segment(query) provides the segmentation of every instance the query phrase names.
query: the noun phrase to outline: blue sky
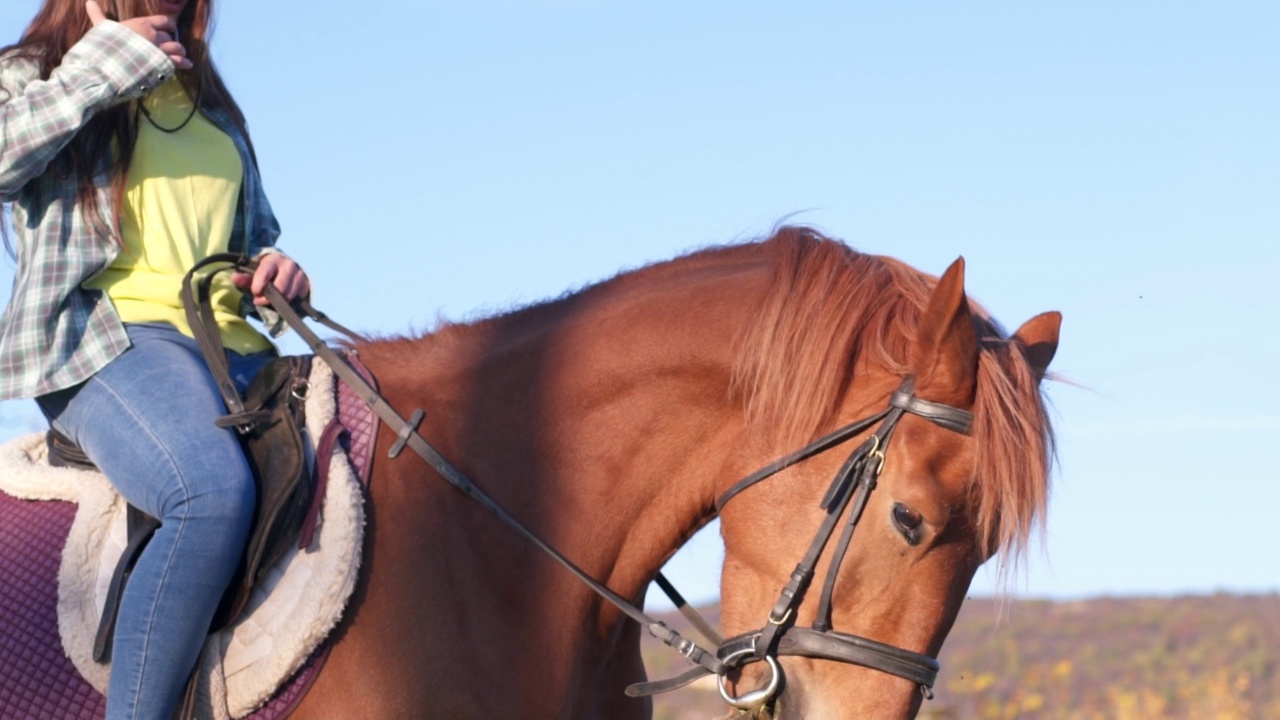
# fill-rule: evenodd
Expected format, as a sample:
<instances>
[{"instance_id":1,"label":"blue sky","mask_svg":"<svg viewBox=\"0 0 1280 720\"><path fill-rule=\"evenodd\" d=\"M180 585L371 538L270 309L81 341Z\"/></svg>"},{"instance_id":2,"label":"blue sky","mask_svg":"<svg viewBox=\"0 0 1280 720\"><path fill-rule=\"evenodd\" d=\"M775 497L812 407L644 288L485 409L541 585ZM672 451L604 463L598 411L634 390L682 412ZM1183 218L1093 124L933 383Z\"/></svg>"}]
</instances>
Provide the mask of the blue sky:
<instances>
[{"instance_id":1,"label":"blue sky","mask_svg":"<svg viewBox=\"0 0 1280 720\"><path fill-rule=\"evenodd\" d=\"M223 0L213 54L249 117L268 189L285 231L281 245L308 268L316 284L315 304L354 328L392 333L502 311L701 246L761 236L783 217L815 225L863 250L896 256L936 274L959 254L967 259L969 292L1011 328L1044 309L1064 312L1062 346L1053 366L1072 381L1049 388L1059 418L1060 462L1044 546L1014 584L1015 594L1055 597L1280 589L1271 555L1280 490L1274 447L1280 439L1280 346L1274 276L1280 261L1280 4L1261 2L1018 3L1014 2L701 2L578 0L269 3ZM673 575L698 600L714 596L719 541L711 533L676 560ZM14 40L39 3L8 0L0 10L0 35ZM29 403L0 404L0 439L36 424ZM0 262L0 292L8 294L13 262ZM975 591L991 592L994 578L981 573Z\"/></svg>"}]
</instances>

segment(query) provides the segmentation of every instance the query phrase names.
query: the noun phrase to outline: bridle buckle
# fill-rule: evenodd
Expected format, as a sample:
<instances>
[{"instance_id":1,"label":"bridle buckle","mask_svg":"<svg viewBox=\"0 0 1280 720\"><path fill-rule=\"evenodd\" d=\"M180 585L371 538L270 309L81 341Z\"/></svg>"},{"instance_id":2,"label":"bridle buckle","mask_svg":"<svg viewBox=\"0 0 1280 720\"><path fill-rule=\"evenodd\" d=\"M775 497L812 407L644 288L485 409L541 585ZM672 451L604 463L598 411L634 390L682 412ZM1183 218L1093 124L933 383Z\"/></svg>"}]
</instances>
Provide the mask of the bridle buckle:
<instances>
[{"instance_id":1,"label":"bridle buckle","mask_svg":"<svg viewBox=\"0 0 1280 720\"><path fill-rule=\"evenodd\" d=\"M874 434L871 436L872 446L867 455L868 460L872 461L876 461L878 465L874 475L877 476L882 473L885 463L885 455L879 434Z\"/></svg>"}]
</instances>

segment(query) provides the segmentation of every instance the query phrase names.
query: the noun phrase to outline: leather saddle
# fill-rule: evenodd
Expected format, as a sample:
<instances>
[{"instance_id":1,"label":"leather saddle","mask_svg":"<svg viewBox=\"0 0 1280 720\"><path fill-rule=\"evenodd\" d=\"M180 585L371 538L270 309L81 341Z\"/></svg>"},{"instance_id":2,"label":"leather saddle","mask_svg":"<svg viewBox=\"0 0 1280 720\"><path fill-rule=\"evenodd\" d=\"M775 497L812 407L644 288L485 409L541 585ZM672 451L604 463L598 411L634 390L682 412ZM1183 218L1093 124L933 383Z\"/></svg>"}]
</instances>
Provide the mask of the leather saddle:
<instances>
[{"instance_id":1,"label":"leather saddle","mask_svg":"<svg viewBox=\"0 0 1280 720\"><path fill-rule=\"evenodd\" d=\"M244 412L235 418L241 422L239 438L256 481L257 503L250 535L235 577L225 592L210 631L216 631L233 623L242 613L258 580L299 538L310 513L317 511L315 482L307 467L305 446L300 428L305 427L304 409L312 356L281 357L268 364L246 388L243 400ZM94 659L102 663L108 659L120 598L135 563L161 522L129 504L127 512L128 538L126 548L115 568L95 641ZM46 435L50 465L97 470L93 463L71 440L51 428Z\"/></svg>"}]
</instances>

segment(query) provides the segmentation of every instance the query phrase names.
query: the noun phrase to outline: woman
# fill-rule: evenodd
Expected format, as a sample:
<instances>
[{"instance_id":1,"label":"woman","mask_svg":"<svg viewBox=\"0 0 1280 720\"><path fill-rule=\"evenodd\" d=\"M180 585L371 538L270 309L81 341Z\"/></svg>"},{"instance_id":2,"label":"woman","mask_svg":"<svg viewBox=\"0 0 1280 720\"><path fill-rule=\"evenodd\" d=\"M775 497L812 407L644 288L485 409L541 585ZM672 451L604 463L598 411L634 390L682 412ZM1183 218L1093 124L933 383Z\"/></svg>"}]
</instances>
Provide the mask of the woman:
<instances>
[{"instance_id":1,"label":"woman","mask_svg":"<svg viewBox=\"0 0 1280 720\"><path fill-rule=\"evenodd\" d=\"M208 57L206 44L214 0L47 0L17 44L0 52L0 199L11 207L12 227L5 240L18 259L12 298L0 319L0 400L33 396L53 427L78 442L128 501L164 523L140 558L123 596L114 639L106 718L169 718L179 702L219 599L235 571L255 505L251 473L234 434L213 424L226 410L183 317L179 299L180 279L200 258L229 249L262 259L256 272L222 284L215 293L216 314L236 380L244 384L275 354L270 342L244 321L239 286L260 306L268 283L290 298L308 292L308 278L292 260L272 250L279 228L264 195L243 116Z\"/></svg>"}]
</instances>

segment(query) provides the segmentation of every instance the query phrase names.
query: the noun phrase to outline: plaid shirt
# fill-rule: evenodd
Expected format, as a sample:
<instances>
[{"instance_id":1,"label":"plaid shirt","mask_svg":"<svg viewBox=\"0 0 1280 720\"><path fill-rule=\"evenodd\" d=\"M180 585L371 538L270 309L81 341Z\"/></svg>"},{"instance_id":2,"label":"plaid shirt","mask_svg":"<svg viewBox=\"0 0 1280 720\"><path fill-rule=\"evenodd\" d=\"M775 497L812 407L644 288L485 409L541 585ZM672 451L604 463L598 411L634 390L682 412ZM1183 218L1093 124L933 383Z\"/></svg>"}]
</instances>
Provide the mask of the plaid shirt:
<instances>
[{"instance_id":1,"label":"plaid shirt","mask_svg":"<svg viewBox=\"0 0 1280 720\"><path fill-rule=\"evenodd\" d=\"M173 64L163 52L128 28L108 20L94 27L68 51L48 80L40 80L35 62L10 56L0 60L0 201L12 204L12 225L18 258L11 299L0 319L0 400L37 396L82 383L130 346L123 326L105 292L83 288L82 283L109 265L121 250L118 239L94 231L86 210L77 200L77 180L48 170L50 163L96 112L142 96L174 74ZM271 251L279 232L246 141L224 113L205 112L206 117L230 136L240 152L245 170L231 245L252 256ZM110 208L111 180L105 172L97 179L99 207Z\"/></svg>"}]
</instances>

